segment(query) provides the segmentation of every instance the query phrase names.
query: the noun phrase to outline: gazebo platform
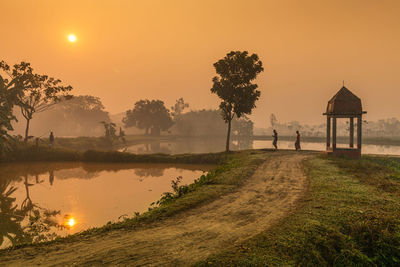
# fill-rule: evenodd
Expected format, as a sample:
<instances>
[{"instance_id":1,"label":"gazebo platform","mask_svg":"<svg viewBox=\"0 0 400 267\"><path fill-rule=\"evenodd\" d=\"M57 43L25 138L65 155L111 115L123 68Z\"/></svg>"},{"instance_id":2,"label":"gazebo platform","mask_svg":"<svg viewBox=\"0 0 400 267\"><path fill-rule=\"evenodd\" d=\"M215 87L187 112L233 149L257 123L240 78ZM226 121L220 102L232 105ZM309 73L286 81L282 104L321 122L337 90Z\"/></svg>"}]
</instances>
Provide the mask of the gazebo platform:
<instances>
[{"instance_id":1,"label":"gazebo platform","mask_svg":"<svg viewBox=\"0 0 400 267\"><path fill-rule=\"evenodd\" d=\"M326 154L340 157L341 156L346 156L352 158L360 158L361 156L361 150L356 148L338 148L332 149L334 148L329 148L326 150Z\"/></svg>"}]
</instances>

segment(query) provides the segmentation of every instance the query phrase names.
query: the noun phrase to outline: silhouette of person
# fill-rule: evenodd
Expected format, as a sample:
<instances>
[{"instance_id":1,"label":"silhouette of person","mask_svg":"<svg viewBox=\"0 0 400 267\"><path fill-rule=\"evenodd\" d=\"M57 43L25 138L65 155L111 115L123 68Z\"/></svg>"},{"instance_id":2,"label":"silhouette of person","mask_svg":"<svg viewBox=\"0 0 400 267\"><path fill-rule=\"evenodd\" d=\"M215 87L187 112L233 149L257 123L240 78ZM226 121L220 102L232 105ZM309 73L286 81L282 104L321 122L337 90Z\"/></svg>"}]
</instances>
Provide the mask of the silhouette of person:
<instances>
[{"instance_id":1,"label":"silhouette of person","mask_svg":"<svg viewBox=\"0 0 400 267\"><path fill-rule=\"evenodd\" d=\"M273 137L273 145L276 151L278 147L277 148L278 135L276 130L274 128L273 133L274 133L272 137Z\"/></svg>"},{"instance_id":2,"label":"silhouette of person","mask_svg":"<svg viewBox=\"0 0 400 267\"><path fill-rule=\"evenodd\" d=\"M52 131L50 133L49 139L51 148L52 147L53 147L55 137L54 139L54 135Z\"/></svg>"},{"instance_id":3,"label":"silhouette of person","mask_svg":"<svg viewBox=\"0 0 400 267\"><path fill-rule=\"evenodd\" d=\"M54 172L55 171L51 170L49 172L49 181L50 185L53 185L54 179Z\"/></svg>"},{"instance_id":4,"label":"silhouette of person","mask_svg":"<svg viewBox=\"0 0 400 267\"><path fill-rule=\"evenodd\" d=\"M296 138L295 147L296 151L301 150L300 141L300 135L299 131L296 131L296 136L297 134Z\"/></svg>"}]
</instances>

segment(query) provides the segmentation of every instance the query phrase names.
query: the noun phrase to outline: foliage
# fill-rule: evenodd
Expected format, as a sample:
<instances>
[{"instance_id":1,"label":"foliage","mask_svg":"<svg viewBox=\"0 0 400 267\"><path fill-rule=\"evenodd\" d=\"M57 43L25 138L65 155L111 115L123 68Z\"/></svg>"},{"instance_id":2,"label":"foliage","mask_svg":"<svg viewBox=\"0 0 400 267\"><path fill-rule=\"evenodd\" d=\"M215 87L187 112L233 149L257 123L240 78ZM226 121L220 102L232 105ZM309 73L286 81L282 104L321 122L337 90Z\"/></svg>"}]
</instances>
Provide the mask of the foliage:
<instances>
[{"instance_id":1,"label":"foliage","mask_svg":"<svg viewBox=\"0 0 400 267\"><path fill-rule=\"evenodd\" d=\"M174 106L171 106L171 116L175 119L182 114L185 109L189 107L189 104L184 102L184 100L183 98L179 98L176 102Z\"/></svg>"},{"instance_id":2,"label":"foliage","mask_svg":"<svg viewBox=\"0 0 400 267\"><path fill-rule=\"evenodd\" d=\"M262 63L256 54L249 56L247 51L232 51L225 56L225 57L214 64L214 66L218 75L213 78L213 87L211 88L211 92L217 94L221 99L220 107L224 121L228 123L228 128L226 150L229 151L229 142L231 127L231 122L235 115L239 118L245 114L251 114L252 109L255 108L255 103L258 99L261 93L257 89L258 85L251 82L256 79L257 75L263 71Z\"/></svg>"},{"instance_id":3,"label":"foliage","mask_svg":"<svg viewBox=\"0 0 400 267\"><path fill-rule=\"evenodd\" d=\"M19 64L15 64L12 69L5 61L0 61L0 157L11 150L12 139L8 132L13 130L11 122L16 119L13 113L13 109L14 105L18 104L22 105L19 100L22 96L25 90L33 86L33 78L32 69L28 63L22 62Z\"/></svg>"},{"instance_id":4,"label":"foliage","mask_svg":"<svg viewBox=\"0 0 400 267\"><path fill-rule=\"evenodd\" d=\"M125 124L125 127L136 127L140 129L145 129L145 134L148 135L150 129L152 135L160 135L160 131L164 131L169 129L173 123L169 110L165 106L163 101L159 100L150 100L141 100L135 103L134 109L126 111L126 115L123 119L123 123Z\"/></svg>"},{"instance_id":5,"label":"foliage","mask_svg":"<svg viewBox=\"0 0 400 267\"><path fill-rule=\"evenodd\" d=\"M116 134L116 124L111 122L107 123L109 122L102 121L101 124L103 124L105 132L104 135L104 137L107 143L111 146L114 141L118 139L118 137Z\"/></svg>"},{"instance_id":6,"label":"foliage","mask_svg":"<svg viewBox=\"0 0 400 267\"><path fill-rule=\"evenodd\" d=\"M28 176L24 176L25 181L24 182L26 195L25 199L20 205L16 203L15 204L16 198L11 195L18 189L11 185L11 179L0 179L0 247L6 239L14 246L26 243L34 243L52 240L58 236L53 230L55 228L63 228L63 226L58 224L54 218L61 213L57 211L45 209L33 203L30 197L30 187L34 185L28 181ZM36 183L40 183L42 182L37 180Z\"/></svg>"},{"instance_id":7,"label":"foliage","mask_svg":"<svg viewBox=\"0 0 400 267\"><path fill-rule=\"evenodd\" d=\"M109 114L104 109L104 107L101 101L98 97L87 95L83 95L81 96L75 96L70 99L64 99L56 104L50 109L38 114L32 121L33 126L31 128L30 132L35 133L38 135L42 134L46 130L51 130L58 136L100 136L103 132L103 128L98 122L103 121L110 122ZM19 125L16 125L16 130Z\"/></svg>"},{"instance_id":8,"label":"foliage","mask_svg":"<svg viewBox=\"0 0 400 267\"><path fill-rule=\"evenodd\" d=\"M64 99L72 98L68 93L72 90L72 86L65 86L61 85L61 80L50 77L46 75L33 74L33 69L31 68L29 63L24 63L18 70L18 71L11 74L12 78L17 78L21 71L25 71L26 68L28 68L31 74L30 78L31 80L29 86L25 86L23 94L20 94L18 98L18 105L20 109L23 116L26 120L25 141L27 141L29 134L29 127L30 121L33 117L33 114L45 111L58 102Z\"/></svg>"}]
</instances>

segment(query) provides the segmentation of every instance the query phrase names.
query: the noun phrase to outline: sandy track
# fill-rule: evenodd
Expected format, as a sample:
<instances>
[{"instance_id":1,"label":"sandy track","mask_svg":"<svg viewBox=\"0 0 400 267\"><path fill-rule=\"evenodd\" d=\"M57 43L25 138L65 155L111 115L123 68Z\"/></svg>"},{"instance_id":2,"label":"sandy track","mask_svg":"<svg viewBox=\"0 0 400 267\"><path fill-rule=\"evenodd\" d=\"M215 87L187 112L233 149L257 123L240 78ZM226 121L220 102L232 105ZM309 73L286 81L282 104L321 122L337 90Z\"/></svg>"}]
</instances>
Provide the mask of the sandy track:
<instances>
[{"instance_id":1,"label":"sandy track","mask_svg":"<svg viewBox=\"0 0 400 267\"><path fill-rule=\"evenodd\" d=\"M0 256L0 266L11 266L58 266L73 265L96 266L111 265L134 266L148 265L152 266L175 265L188 265L205 258L209 255L249 238L264 230L278 220L284 217L294 207L296 202L304 193L306 178L302 169L301 161L307 156L303 154L296 154L282 155L277 153L260 166L252 177L237 192L226 195L213 202L150 225L144 229L132 230L118 230L97 236L89 237L83 240L45 246L28 247L7 252Z\"/></svg>"}]
</instances>

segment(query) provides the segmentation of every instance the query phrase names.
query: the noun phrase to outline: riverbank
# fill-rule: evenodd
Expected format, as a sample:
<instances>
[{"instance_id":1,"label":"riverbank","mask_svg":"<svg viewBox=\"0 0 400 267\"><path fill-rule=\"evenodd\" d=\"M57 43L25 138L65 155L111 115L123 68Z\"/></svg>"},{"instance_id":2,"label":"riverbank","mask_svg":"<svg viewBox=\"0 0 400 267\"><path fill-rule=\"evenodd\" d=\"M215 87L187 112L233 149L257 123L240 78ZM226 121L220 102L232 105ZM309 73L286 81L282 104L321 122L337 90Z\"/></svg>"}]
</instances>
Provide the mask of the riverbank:
<instances>
[{"instance_id":1,"label":"riverbank","mask_svg":"<svg viewBox=\"0 0 400 267\"><path fill-rule=\"evenodd\" d=\"M328 157L317 153L286 151L273 152L249 150L230 154L225 163L209 174L201 177L194 184L174 190L174 194L161 199L160 206L151 208L145 213L119 223L89 230L79 234L44 244L31 245L5 250L0 253L0 262L10 265L46 265L55 264L102 265L184 265L193 264L199 266L275 266L280 265L355 266L396 265L400 258L400 159L393 157L363 156L361 160Z\"/></svg>"},{"instance_id":2,"label":"riverbank","mask_svg":"<svg viewBox=\"0 0 400 267\"><path fill-rule=\"evenodd\" d=\"M177 163L200 164L217 164L222 162L230 155L223 152L219 153L187 154L172 155L166 154L136 154L114 151L98 151L94 150L80 151L73 150L56 147L52 148L48 146L44 145L37 146L29 144L20 144L12 151L7 154L5 158L0 158L0 163L15 162L30 162L45 161L54 162L59 161L90 162L139 163ZM231 152L230 154L239 153L237 152Z\"/></svg>"},{"instance_id":3,"label":"riverbank","mask_svg":"<svg viewBox=\"0 0 400 267\"><path fill-rule=\"evenodd\" d=\"M106 225L102 227L90 229L81 233L52 241L46 244L70 242L72 240L80 240L84 237L91 236L117 229L126 229L131 230L149 223L161 220L199 205L211 202L217 198L234 190L245 182L248 177L250 177L265 158L265 153L254 151L249 151L245 152L225 154L193 155L179 155L175 157L163 157L164 155L147 155L146 160L153 162L160 159L169 161L172 160L186 163L191 162L201 164L201 162L217 159L220 164L215 168L200 177L192 184L188 186L181 186L178 184L174 189L173 193L164 194L159 201L150 207L148 211L142 214L137 214L132 218L127 218L120 222ZM22 244L8 250L18 247L31 246L43 246L43 244ZM134 156L127 153L114 152L114 155ZM101 154L110 155L106 151ZM102 157L102 160L106 159Z\"/></svg>"}]
</instances>

